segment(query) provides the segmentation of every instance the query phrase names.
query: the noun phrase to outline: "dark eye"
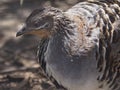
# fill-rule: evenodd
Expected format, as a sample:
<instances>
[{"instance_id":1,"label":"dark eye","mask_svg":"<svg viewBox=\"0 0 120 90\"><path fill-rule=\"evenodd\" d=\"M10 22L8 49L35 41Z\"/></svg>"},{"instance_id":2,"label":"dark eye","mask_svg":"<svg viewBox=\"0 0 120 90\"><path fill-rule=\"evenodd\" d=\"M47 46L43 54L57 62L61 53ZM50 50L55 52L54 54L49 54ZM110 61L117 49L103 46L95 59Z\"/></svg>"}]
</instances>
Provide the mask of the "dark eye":
<instances>
[{"instance_id":1,"label":"dark eye","mask_svg":"<svg viewBox=\"0 0 120 90\"><path fill-rule=\"evenodd\" d=\"M38 21L34 23L34 27L39 27L40 26L40 22Z\"/></svg>"}]
</instances>

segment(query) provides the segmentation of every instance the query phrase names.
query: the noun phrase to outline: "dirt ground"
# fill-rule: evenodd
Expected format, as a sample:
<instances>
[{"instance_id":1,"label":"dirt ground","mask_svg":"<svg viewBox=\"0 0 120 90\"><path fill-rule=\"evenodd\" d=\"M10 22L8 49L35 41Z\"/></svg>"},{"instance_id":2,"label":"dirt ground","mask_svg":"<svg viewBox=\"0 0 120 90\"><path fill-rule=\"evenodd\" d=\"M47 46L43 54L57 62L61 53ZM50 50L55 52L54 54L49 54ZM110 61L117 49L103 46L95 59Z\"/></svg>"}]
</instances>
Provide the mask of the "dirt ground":
<instances>
[{"instance_id":1,"label":"dirt ground","mask_svg":"<svg viewBox=\"0 0 120 90\"><path fill-rule=\"evenodd\" d=\"M37 57L36 54L37 50L38 42L40 42L40 38L34 36L28 35L21 37L15 37L17 30L18 32L19 26L23 23L25 19L31 12L33 10L36 8L38 8L46 6L52 6L65 10L69 8L80 1L81 0L24 0L22 7L19 0L0 0L0 90L56 90L49 80L41 73L42 71L37 61Z\"/></svg>"}]
</instances>

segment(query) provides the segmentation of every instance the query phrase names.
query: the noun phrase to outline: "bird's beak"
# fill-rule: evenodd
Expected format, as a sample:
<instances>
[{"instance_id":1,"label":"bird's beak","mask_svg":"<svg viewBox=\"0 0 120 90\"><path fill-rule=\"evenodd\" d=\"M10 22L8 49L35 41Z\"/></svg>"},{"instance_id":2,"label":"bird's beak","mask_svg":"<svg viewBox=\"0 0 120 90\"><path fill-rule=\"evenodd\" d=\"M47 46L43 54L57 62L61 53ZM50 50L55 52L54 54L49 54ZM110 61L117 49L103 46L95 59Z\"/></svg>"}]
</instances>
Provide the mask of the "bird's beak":
<instances>
[{"instance_id":1,"label":"bird's beak","mask_svg":"<svg viewBox=\"0 0 120 90\"><path fill-rule=\"evenodd\" d=\"M27 32L26 27L24 24L21 29L20 27L20 30L16 33L16 37L19 36L20 36L26 33Z\"/></svg>"}]
</instances>

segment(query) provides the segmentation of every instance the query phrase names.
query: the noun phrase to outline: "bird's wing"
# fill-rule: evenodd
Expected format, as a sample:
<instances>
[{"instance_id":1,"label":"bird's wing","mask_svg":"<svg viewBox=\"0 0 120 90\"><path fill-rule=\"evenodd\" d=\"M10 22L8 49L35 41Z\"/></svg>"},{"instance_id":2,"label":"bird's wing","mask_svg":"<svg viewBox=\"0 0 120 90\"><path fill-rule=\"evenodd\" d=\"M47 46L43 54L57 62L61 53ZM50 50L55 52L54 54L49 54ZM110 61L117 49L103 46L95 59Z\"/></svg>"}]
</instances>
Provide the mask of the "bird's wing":
<instances>
[{"instance_id":1,"label":"bird's wing","mask_svg":"<svg viewBox=\"0 0 120 90\"><path fill-rule=\"evenodd\" d=\"M113 41L111 45L111 58L110 56L111 60L111 68L112 66L111 70L110 68L111 72L115 73L114 78L114 80L118 81L115 83L119 86L119 90L120 90L120 80L119 82L120 78L120 20L119 20L115 22L114 25L115 29L114 27L113 40Z\"/></svg>"},{"instance_id":2,"label":"bird's wing","mask_svg":"<svg viewBox=\"0 0 120 90\"><path fill-rule=\"evenodd\" d=\"M46 71L46 65L45 56L44 55L47 49L48 44L49 40L50 39L42 39L40 42L38 49L38 51L37 55L39 59L39 62L41 66L44 71L44 73L47 73L44 75L48 75L48 73ZM56 81L52 75L48 77L50 78L49 79L53 82L56 87L62 89L62 90L66 90L63 86L59 85L57 81Z\"/></svg>"},{"instance_id":3,"label":"bird's wing","mask_svg":"<svg viewBox=\"0 0 120 90\"><path fill-rule=\"evenodd\" d=\"M47 48L48 42L50 40L46 39L42 39L40 42L38 49L38 53L37 54L39 61L40 64L43 70L46 71L46 63L44 59L44 54Z\"/></svg>"},{"instance_id":4,"label":"bird's wing","mask_svg":"<svg viewBox=\"0 0 120 90\"><path fill-rule=\"evenodd\" d=\"M120 78L120 20L117 21L116 20L113 24L114 29L113 34L113 39L111 43L109 42L105 45L103 45L103 42L106 43L105 40L101 40L100 44L99 45L99 52L100 50L99 54L100 56L98 62L98 67L100 72L102 72L102 73L99 78L100 81L107 81L108 85L112 87L113 88L117 88L115 87L119 88L115 90L120 90L120 80L119 82ZM104 55L102 54L104 51Z\"/></svg>"}]
</instances>

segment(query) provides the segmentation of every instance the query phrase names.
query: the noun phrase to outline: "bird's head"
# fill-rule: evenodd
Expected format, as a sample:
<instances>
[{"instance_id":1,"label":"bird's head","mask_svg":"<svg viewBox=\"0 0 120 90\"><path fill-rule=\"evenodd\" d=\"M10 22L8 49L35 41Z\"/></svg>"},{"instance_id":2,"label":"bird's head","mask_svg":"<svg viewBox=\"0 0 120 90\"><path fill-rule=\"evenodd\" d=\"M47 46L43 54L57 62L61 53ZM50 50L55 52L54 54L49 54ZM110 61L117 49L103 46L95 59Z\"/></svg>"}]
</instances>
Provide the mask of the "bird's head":
<instances>
[{"instance_id":1,"label":"bird's head","mask_svg":"<svg viewBox=\"0 0 120 90\"><path fill-rule=\"evenodd\" d=\"M53 29L54 25L54 19L57 13L58 14L62 12L62 11L58 9L51 7L45 7L47 8L38 9L34 10L26 20L25 23L21 29L17 32L16 36L18 36L26 34L32 34L37 35L43 38L48 37L52 35L54 31Z\"/></svg>"}]
</instances>

